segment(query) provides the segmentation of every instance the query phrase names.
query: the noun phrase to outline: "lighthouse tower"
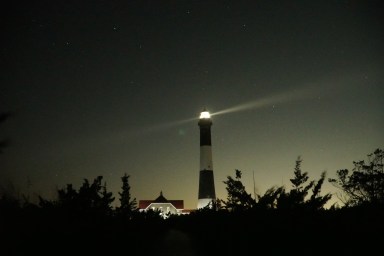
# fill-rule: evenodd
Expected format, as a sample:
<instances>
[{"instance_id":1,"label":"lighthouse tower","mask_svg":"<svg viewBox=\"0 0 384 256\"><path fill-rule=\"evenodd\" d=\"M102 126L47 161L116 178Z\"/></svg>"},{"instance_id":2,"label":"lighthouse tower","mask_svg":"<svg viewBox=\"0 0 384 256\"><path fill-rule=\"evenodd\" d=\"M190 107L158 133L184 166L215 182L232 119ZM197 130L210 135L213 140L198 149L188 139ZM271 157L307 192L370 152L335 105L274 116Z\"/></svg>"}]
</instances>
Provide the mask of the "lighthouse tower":
<instances>
[{"instance_id":1,"label":"lighthouse tower","mask_svg":"<svg viewBox=\"0 0 384 256\"><path fill-rule=\"evenodd\" d=\"M210 115L208 111L204 111L200 113L200 118L198 124L200 128L200 168L199 181L198 204L198 209L205 208L208 204L216 199L214 182L213 167L212 161L211 138L211 127L212 123Z\"/></svg>"}]
</instances>

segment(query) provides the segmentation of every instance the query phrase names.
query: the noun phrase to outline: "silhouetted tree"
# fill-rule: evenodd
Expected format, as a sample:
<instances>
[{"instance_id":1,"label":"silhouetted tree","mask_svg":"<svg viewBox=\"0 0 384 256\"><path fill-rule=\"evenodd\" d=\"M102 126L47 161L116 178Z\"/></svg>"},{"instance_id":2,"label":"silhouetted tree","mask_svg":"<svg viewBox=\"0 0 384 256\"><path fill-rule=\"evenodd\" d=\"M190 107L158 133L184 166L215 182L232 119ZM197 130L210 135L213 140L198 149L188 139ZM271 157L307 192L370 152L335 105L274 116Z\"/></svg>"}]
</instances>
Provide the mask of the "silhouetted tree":
<instances>
[{"instance_id":1,"label":"silhouetted tree","mask_svg":"<svg viewBox=\"0 0 384 256\"><path fill-rule=\"evenodd\" d=\"M314 183L313 181L306 185L305 184L309 178L307 172L302 173L301 168L302 159L299 156L296 161L296 165L294 171L294 178L290 179L292 185L292 189L287 193L282 193L278 201L278 208L296 208L300 205L304 204L305 198L307 195L309 190L313 187Z\"/></svg>"},{"instance_id":2,"label":"silhouetted tree","mask_svg":"<svg viewBox=\"0 0 384 256\"><path fill-rule=\"evenodd\" d=\"M0 124L7 120L11 115L11 112L1 112L0 115ZM4 152L1 150L9 144L9 141L6 139L2 139L1 141L0 139L0 153Z\"/></svg>"},{"instance_id":3,"label":"silhouetted tree","mask_svg":"<svg viewBox=\"0 0 384 256\"><path fill-rule=\"evenodd\" d=\"M378 148L372 153L367 155L368 157L368 162L363 161L353 161L354 167L351 173L346 169L338 170L336 179L333 178L329 180L333 185L341 189L346 197L340 198L346 206L355 206L368 204L373 206L380 205L384 205L384 180L383 161L384 153L382 149Z\"/></svg>"},{"instance_id":4,"label":"silhouetted tree","mask_svg":"<svg viewBox=\"0 0 384 256\"><path fill-rule=\"evenodd\" d=\"M306 203L308 209L309 208L315 210L317 210L324 209L324 205L331 199L332 195L329 193L323 196L320 195L322 185L323 185L326 176L326 172L325 171L321 173L321 177L320 180L315 183L314 187L312 190L312 194L310 198Z\"/></svg>"},{"instance_id":5,"label":"silhouetted tree","mask_svg":"<svg viewBox=\"0 0 384 256\"><path fill-rule=\"evenodd\" d=\"M97 192L101 189L96 188L98 187L102 188L101 187L100 181L101 183L100 176L96 178L95 179L92 188L88 180L89 179L84 179L83 182L82 186L80 188L76 199L77 199L78 206L81 210L90 209L94 206L95 202L98 196Z\"/></svg>"},{"instance_id":6,"label":"silhouetted tree","mask_svg":"<svg viewBox=\"0 0 384 256\"><path fill-rule=\"evenodd\" d=\"M58 190L58 198L57 202L50 202L41 198L40 199L40 206L56 206L68 210L79 213L108 215L112 213L112 208L111 204L114 200L113 194L107 191L106 183L102 184L103 176L99 176L95 178L92 184L89 183L88 179L84 179L83 183L79 190L77 191L73 188L72 184L67 184L66 188Z\"/></svg>"},{"instance_id":7,"label":"silhouetted tree","mask_svg":"<svg viewBox=\"0 0 384 256\"><path fill-rule=\"evenodd\" d=\"M217 199L212 201L209 203L213 206L211 208L216 211L219 211L223 209L224 208L223 205L224 201L218 198L215 198Z\"/></svg>"},{"instance_id":8,"label":"silhouetted tree","mask_svg":"<svg viewBox=\"0 0 384 256\"><path fill-rule=\"evenodd\" d=\"M263 196L256 196L258 197L257 206L261 208L268 209L273 209L277 208L277 202L281 195L285 193L285 189L283 186L277 187L275 186L268 189Z\"/></svg>"},{"instance_id":9,"label":"silhouetted tree","mask_svg":"<svg viewBox=\"0 0 384 256\"><path fill-rule=\"evenodd\" d=\"M112 208L111 204L115 199L115 197L113 197L113 193L107 191L107 187L106 182L104 182L104 186L102 188L100 203L100 207L101 211L107 213L108 215L112 213Z\"/></svg>"},{"instance_id":10,"label":"silhouetted tree","mask_svg":"<svg viewBox=\"0 0 384 256\"><path fill-rule=\"evenodd\" d=\"M121 188L122 190L123 191L119 192L120 199L119 197L120 203L120 207L117 208L118 213L123 215L126 216L131 216L133 212L137 211L137 203L136 198L131 199L129 180L130 176L125 173L123 177L121 177L122 183L123 183Z\"/></svg>"},{"instance_id":11,"label":"silhouetted tree","mask_svg":"<svg viewBox=\"0 0 384 256\"><path fill-rule=\"evenodd\" d=\"M288 193L283 189L280 194L277 200L277 208L284 209L305 209L318 210L323 208L326 203L330 200L332 194L327 194L324 196L320 196L321 188L323 184L325 177L326 173L322 172L320 180L316 183L315 181L311 181L307 184L306 184L309 178L307 172L302 172L301 167L302 160L299 156L296 161L294 172L294 177L290 180L292 184L292 188ZM309 193L310 189L312 189L312 195L307 201L306 198Z\"/></svg>"},{"instance_id":12,"label":"silhouetted tree","mask_svg":"<svg viewBox=\"0 0 384 256\"><path fill-rule=\"evenodd\" d=\"M236 170L236 175L234 180L231 176L227 176L227 180L224 182L228 193L227 202L223 201L225 208L231 211L248 210L257 207L257 209L299 209L317 210L324 209L324 205L331 199L331 194L327 194L323 196L320 195L322 185L323 185L326 174L326 172L322 173L319 181L311 181L307 183L309 178L307 172L302 172L301 167L302 160L299 156L296 161L294 172L294 177L290 180L292 184L292 189L287 193L284 186L277 187L275 186L267 190L263 196L255 195L257 199L253 199L251 195L247 193L244 186L240 180L241 178L241 171ZM308 195L312 188L312 195L307 199Z\"/></svg>"},{"instance_id":13,"label":"silhouetted tree","mask_svg":"<svg viewBox=\"0 0 384 256\"><path fill-rule=\"evenodd\" d=\"M227 198L227 202L223 202L225 206L225 208L231 211L247 210L250 209L255 206L256 202L255 201L250 194L247 193L244 186L241 181L241 171L236 169L235 172L235 178L234 180L231 176L227 176L227 180L222 182L227 185L226 186L227 194L228 192Z\"/></svg>"},{"instance_id":14,"label":"silhouetted tree","mask_svg":"<svg viewBox=\"0 0 384 256\"><path fill-rule=\"evenodd\" d=\"M77 204L79 203L78 200L78 194L76 190L74 189L73 188L72 184L67 184L66 189L60 189L57 191L58 195L58 202L56 203L62 207L70 209L70 208L74 209L78 207ZM47 203L44 199L43 201L40 197L40 203L41 205L44 201L44 204Z\"/></svg>"},{"instance_id":15,"label":"silhouetted tree","mask_svg":"<svg viewBox=\"0 0 384 256\"><path fill-rule=\"evenodd\" d=\"M1 191L0 196L0 217L4 212L8 211L12 212L13 211L16 209L17 209L21 208L21 204L19 199L17 198L12 194L6 193L8 192Z\"/></svg>"}]
</instances>

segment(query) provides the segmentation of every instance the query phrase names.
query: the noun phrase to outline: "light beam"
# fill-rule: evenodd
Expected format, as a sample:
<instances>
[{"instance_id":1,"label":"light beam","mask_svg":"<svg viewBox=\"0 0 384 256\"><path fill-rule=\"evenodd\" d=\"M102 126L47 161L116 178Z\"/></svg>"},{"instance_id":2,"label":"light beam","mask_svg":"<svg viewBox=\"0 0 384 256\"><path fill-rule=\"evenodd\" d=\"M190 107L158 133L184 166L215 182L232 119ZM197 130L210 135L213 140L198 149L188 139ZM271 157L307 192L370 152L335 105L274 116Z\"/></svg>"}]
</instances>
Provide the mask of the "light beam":
<instances>
[{"instance_id":1,"label":"light beam","mask_svg":"<svg viewBox=\"0 0 384 256\"><path fill-rule=\"evenodd\" d=\"M310 88L306 88L299 90L295 90L288 92L280 94L251 101L241 104L228 108L212 113L211 116L219 115L237 112L254 109L258 109L264 107L272 106L278 104L295 101L300 100L304 100L313 97L317 90Z\"/></svg>"}]
</instances>

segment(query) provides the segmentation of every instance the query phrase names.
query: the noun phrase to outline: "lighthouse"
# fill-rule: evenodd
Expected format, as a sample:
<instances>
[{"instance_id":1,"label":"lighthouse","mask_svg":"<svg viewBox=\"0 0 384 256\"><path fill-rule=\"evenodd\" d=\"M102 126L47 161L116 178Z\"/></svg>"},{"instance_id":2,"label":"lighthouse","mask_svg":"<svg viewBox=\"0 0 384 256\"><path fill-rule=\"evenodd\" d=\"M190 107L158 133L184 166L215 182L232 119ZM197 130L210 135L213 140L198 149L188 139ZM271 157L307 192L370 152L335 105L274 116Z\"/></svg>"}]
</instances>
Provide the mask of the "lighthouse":
<instances>
[{"instance_id":1,"label":"lighthouse","mask_svg":"<svg viewBox=\"0 0 384 256\"><path fill-rule=\"evenodd\" d=\"M211 129L212 124L211 117L208 111L203 110L205 111L201 112L198 124L200 129L200 169L199 180L198 203L198 209L204 208L216 199L215 191L213 170L212 157Z\"/></svg>"}]
</instances>

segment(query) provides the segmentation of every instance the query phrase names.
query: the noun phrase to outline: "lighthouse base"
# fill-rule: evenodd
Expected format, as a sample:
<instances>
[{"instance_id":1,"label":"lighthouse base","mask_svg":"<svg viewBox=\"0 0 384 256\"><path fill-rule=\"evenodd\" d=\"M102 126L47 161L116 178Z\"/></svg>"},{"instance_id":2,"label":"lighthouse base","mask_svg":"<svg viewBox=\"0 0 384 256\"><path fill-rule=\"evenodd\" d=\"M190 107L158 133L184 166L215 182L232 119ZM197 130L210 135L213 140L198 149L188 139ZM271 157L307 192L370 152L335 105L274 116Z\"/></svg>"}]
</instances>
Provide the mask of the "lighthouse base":
<instances>
[{"instance_id":1,"label":"lighthouse base","mask_svg":"<svg viewBox=\"0 0 384 256\"><path fill-rule=\"evenodd\" d=\"M213 205L213 203L214 199L210 198L206 198L204 199L198 199L198 207L196 208L201 209L207 207L209 204L209 208L212 209Z\"/></svg>"}]
</instances>

